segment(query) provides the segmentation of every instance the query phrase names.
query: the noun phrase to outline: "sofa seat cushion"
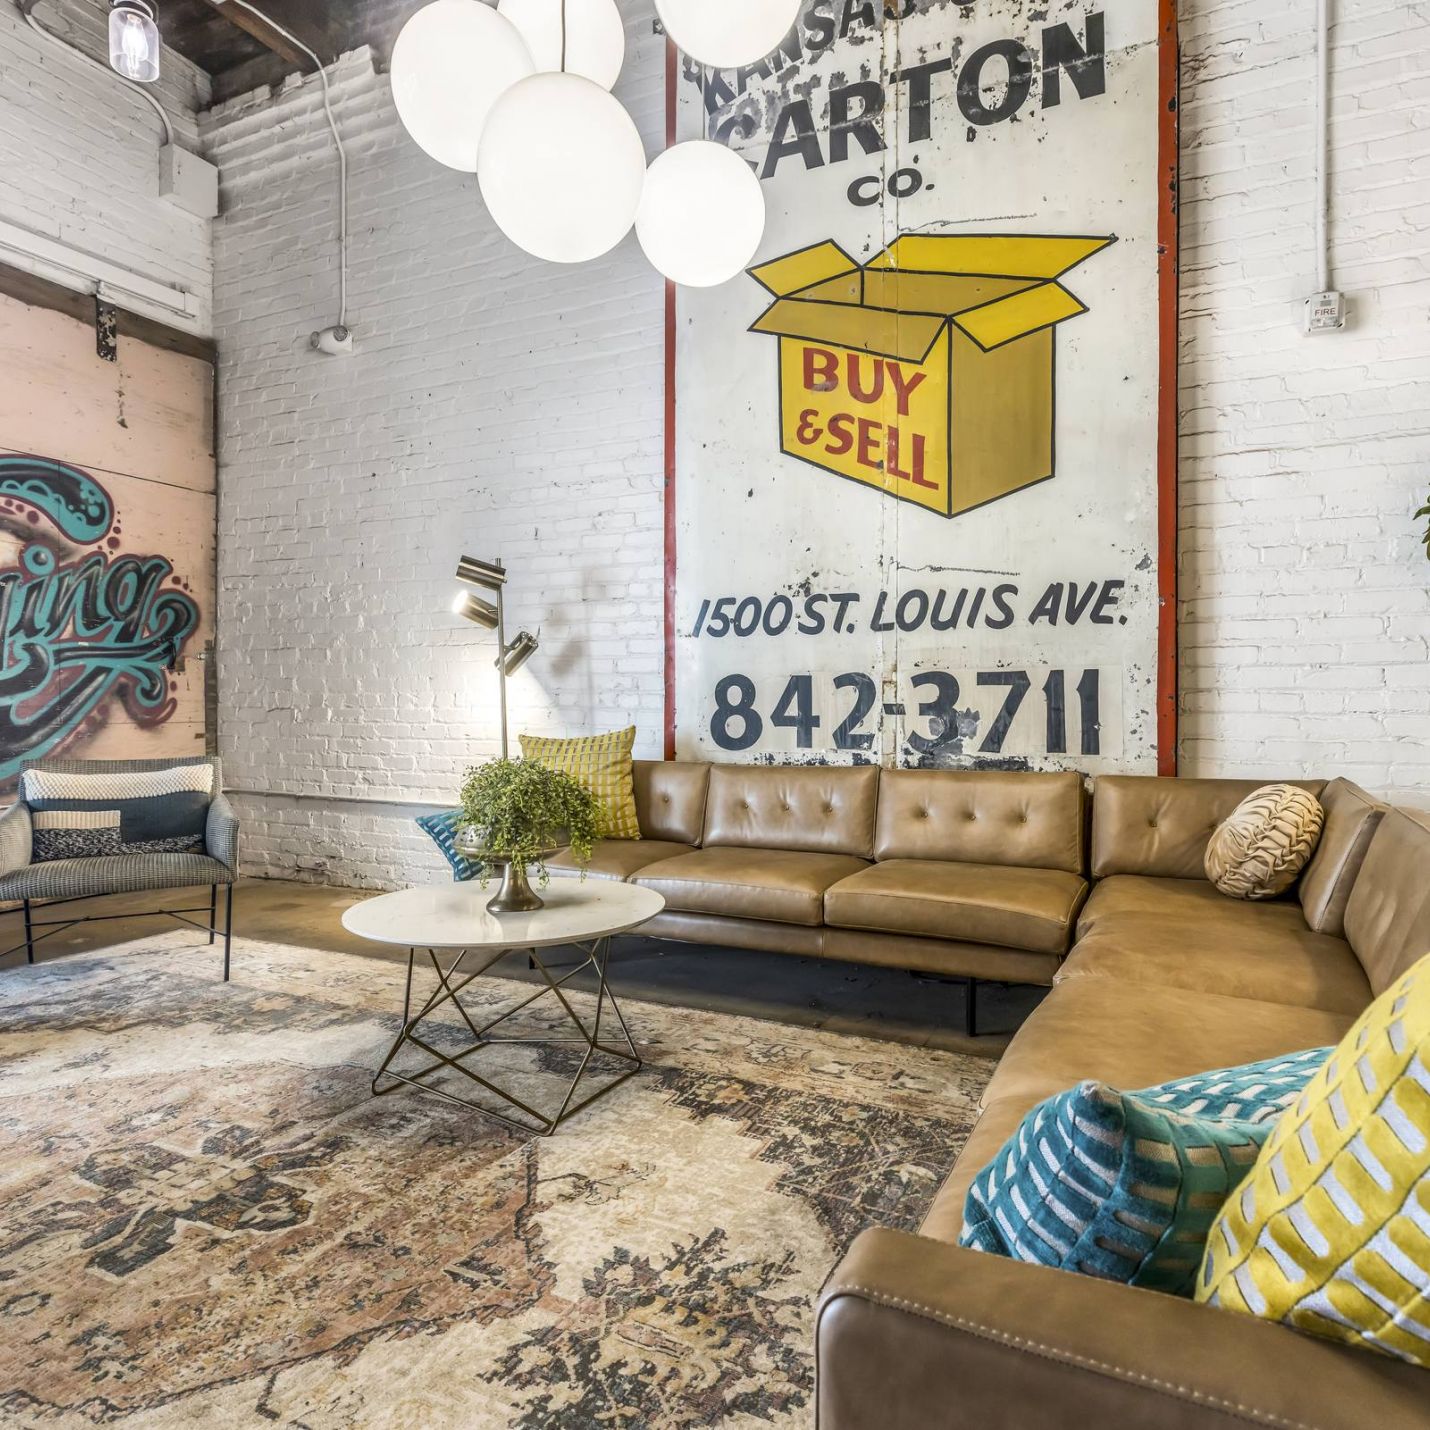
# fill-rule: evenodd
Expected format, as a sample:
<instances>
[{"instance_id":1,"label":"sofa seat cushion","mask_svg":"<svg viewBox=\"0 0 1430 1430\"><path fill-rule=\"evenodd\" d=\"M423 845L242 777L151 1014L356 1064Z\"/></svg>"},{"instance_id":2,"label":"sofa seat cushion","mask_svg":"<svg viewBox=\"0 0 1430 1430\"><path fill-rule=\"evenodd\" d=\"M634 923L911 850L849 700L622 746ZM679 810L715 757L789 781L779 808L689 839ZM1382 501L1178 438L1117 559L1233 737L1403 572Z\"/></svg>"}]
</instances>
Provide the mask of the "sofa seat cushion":
<instances>
[{"instance_id":1,"label":"sofa seat cushion","mask_svg":"<svg viewBox=\"0 0 1430 1430\"><path fill-rule=\"evenodd\" d=\"M1006 1098L1021 1101L1024 1111L1039 1101L1089 1078L1123 1087L1145 1087L1202 1072L1337 1043L1355 1020L1354 1014L1226 996L1221 994L1095 977L1071 977L1059 983L1026 1020L999 1063L985 1093L985 1106Z\"/></svg>"},{"instance_id":2,"label":"sofa seat cushion","mask_svg":"<svg viewBox=\"0 0 1430 1430\"><path fill-rule=\"evenodd\" d=\"M1091 976L1126 984L1163 986L1357 1015L1370 1003L1373 991L1347 941L1274 922L1268 926L1234 933L1191 916L1125 915L1100 922L1077 943L1057 974L1059 981Z\"/></svg>"},{"instance_id":3,"label":"sofa seat cushion","mask_svg":"<svg viewBox=\"0 0 1430 1430\"><path fill-rule=\"evenodd\" d=\"M694 851L694 845L672 841L643 838L639 840L617 839L603 839L595 842L590 861L583 867L567 846L545 862L552 875L579 875L583 868L589 877L623 881L638 871L654 863Z\"/></svg>"},{"instance_id":4,"label":"sofa seat cushion","mask_svg":"<svg viewBox=\"0 0 1430 1430\"><path fill-rule=\"evenodd\" d=\"M830 926L978 942L1057 954L1066 950L1077 911L1088 886L1081 876L1064 871L911 859L889 859L867 867L836 884L825 896L825 922Z\"/></svg>"},{"instance_id":5,"label":"sofa seat cushion","mask_svg":"<svg viewBox=\"0 0 1430 1430\"><path fill-rule=\"evenodd\" d=\"M1123 914L1188 915L1199 920L1215 920L1220 927L1250 930L1271 927L1306 929L1300 904L1293 898L1253 903L1226 898L1207 880L1133 875L1114 875L1095 882L1078 919L1078 935L1085 935L1106 920Z\"/></svg>"},{"instance_id":6,"label":"sofa seat cushion","mask_svg":"<svg viewBox=\"0 0 1430 1430\"><path fill-rule=\"evenodd\" d=\"M662 860L639 871L633 882L663 894L668 910L732 916L745 919L814 926L821 924L825 891L832 885L867 866L866 861L851 855L745 847L715 846Z\"/></svg>"},{"instance_id":7,"label":"sofa seat cushion","mask_svg":"<svg viewBox=\"0 0 1430 1430\"><path fill-rule=\"evenodd\" d=\"M1032 1105L1017 1097L995 1099L985 1105L957 1160L930 1207L919 1230L920 1235L953 1244L958 1242L964 1222L967 1194L979 1172L991 1162L1022 1122Z\"/></svg>"}]
</instances>

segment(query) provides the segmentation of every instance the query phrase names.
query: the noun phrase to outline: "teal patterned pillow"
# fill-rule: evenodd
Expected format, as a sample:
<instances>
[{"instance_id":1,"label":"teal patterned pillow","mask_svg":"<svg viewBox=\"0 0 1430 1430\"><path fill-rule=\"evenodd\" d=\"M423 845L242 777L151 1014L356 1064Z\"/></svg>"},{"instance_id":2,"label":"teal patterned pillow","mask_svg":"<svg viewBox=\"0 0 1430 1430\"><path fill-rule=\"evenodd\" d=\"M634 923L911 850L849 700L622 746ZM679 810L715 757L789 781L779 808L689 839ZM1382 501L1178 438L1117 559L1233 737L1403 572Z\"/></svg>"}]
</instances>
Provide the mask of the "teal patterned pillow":
<instances>
[{"instance_id":1,"label":"teal patterned pillow","mask_svg":"<svg viewBox=\"0 0 1430 1430\"><path fill-rule=\"evenodd\" d=\"M1273 1126L1333 1050L1325 1047L1235 1069L1224 1069L1131 1094L1089 1080L1036 1106L969 1190L960 1245L1180 1295L1190 1295L1212 1222L1226 1199L1249 1172Z\"/></svg>"},{"instance_id":2,"label":"teal patterned pillow","mask_svg":"<svg viewBox=\"0 0 1430 1430\"><path fill-rule=\"evenodd\" d=\"M467 858L458 851L456 843L463 811L459 808L419 817L415 820L416 824L433 839L452 869L455 881L464 882L479 877L482 871L482 863Z\"/></svg>"},{"instance_id":3,"label":"teal patterned pillow","mask_svg":"<svg viewBox=\"0 0 1430 1430\"><path fill-rule=\"evenodd\" d=\"M1209 1117L1239 1119L1260 1123L1274 1123L1293 1102L1335 1049L1320 1047L1234 1067L1213 1070L1138 1091L1136 1096L1161 1108Z\"/></svg>"}]
</instances>

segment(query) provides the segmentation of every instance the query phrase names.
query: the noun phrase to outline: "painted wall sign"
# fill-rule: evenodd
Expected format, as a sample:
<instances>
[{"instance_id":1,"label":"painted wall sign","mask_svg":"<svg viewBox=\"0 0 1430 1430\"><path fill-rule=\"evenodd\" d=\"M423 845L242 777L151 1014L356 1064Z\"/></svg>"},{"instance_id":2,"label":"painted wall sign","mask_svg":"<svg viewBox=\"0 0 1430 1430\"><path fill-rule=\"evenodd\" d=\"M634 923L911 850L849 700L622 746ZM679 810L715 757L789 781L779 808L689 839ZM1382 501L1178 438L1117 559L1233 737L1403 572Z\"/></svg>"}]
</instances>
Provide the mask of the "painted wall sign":
<instances>
[{"instance_id":1,"label":"painted wall sign","mask_svg":"<svg viewBox=\"0 0 1430 1430\"><path fill-rule=\"evenodd\" d=\"M0 789L13 788L23 762L55 753L118 758L202 752L206 745L204 655L212 630L214 523L213 461L211 447L211 368L205 362L121 338L113 363L97 353L93 328L69 316L0 295L0 367L13 376L0 393L0 668Z\"/></svg>"},{"instance_id":2,"label":"painted wall sign","mask_svg":"<svg viewBox=\"0 0 1430 1430\"><path fill-rule=\"evenodd\" d=\"M779 54L748 70L715 74L676 57L668 86L675 138L717 137L748 159L763 182L769 216L764 244L748 275L713 290L677 289L669 317L668 744L683 757L1154 771L1169 764L1172 427L1174 63L1170 0L959 5L948 0L811 0Z\"/></svg>"}]
</instances>

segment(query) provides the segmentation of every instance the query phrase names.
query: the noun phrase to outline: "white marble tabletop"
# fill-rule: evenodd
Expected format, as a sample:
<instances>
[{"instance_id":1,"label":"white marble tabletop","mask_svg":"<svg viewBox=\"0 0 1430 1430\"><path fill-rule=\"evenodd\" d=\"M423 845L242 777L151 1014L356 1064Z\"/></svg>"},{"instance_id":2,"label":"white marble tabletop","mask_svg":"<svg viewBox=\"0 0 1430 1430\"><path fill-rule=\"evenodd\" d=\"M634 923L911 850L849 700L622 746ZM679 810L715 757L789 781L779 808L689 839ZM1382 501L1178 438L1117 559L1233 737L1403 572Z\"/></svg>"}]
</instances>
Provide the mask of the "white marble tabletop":
<instances>
[{"instance_id":1,"label":"white marble tabletop","mask_svg":"<svg viewBox=\"0 0 1430 1430\"><path fill-rule=\"evenodd\" d=\"M436 948L535 948L590 941L633 929L662 911L665 902L660 893L612 880L552 878L546 889L537 889L546 906L533 912L494 915L484 907L497 889L496 879L483 889L477 881L410 889L378 896L351 906L341 917L344 928L368 940L409 947Z\"/></svg>"}]
</instances>

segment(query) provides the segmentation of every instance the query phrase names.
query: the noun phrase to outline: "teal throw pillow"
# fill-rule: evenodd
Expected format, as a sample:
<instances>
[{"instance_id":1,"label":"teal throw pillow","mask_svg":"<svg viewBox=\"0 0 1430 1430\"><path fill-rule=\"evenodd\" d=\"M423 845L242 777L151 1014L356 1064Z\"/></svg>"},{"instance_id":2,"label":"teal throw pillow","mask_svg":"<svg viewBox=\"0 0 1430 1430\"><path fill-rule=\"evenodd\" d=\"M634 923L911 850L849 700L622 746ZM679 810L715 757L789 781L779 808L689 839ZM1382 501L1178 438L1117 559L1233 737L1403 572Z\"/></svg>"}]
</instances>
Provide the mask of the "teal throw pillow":
<instances>
[{"instance_id":1,"label":"teal throw pillow","mask_svg":"<svg viewBox=\"0 0 1430 1430\"><path fill-rule=\"evenodd\" d=\"M463 811L459 808L419 817L415 821L434 841L452 869L455 881L464 882L479 877L482 871L482 863L467 858L457 850L456 843Z\"/></svg>"},{"instance_id":2,"label":"teal throw pillow","mask_svg":"<svg viewBox=\"0 0 1430 1430\"><path fill-rule=\"evenodd\" d=\"M1179 1295L1190 1295L1212 1223L1225 1200L1249 1172L1276 1121L1331 1053L1328 1047L1232 1069L1225 1069L1128 1094L1089 1080L1036 1106L969 1190L959 1245Z\"/></svg>"}]
</instances>

